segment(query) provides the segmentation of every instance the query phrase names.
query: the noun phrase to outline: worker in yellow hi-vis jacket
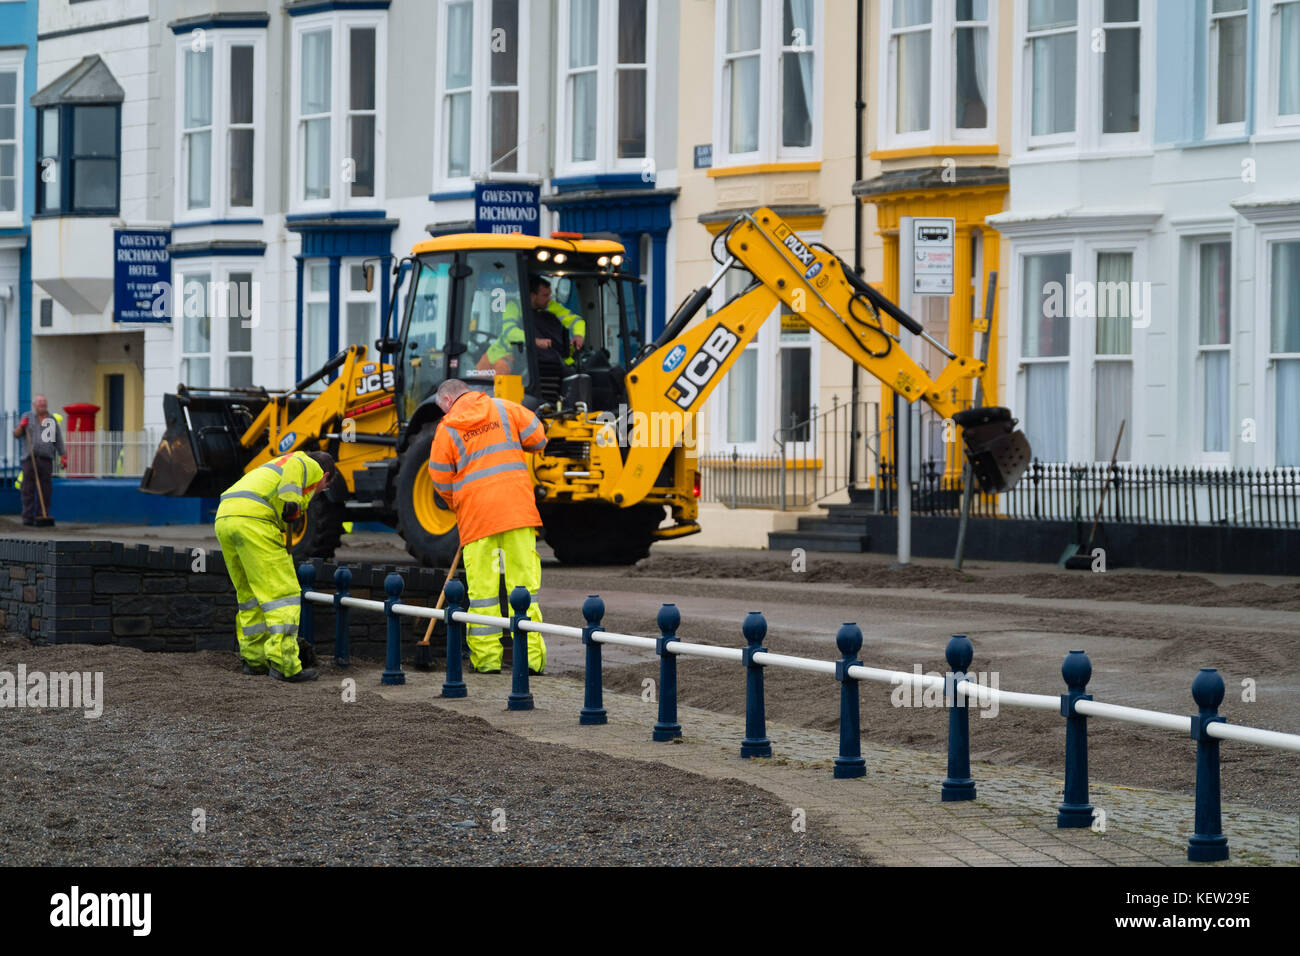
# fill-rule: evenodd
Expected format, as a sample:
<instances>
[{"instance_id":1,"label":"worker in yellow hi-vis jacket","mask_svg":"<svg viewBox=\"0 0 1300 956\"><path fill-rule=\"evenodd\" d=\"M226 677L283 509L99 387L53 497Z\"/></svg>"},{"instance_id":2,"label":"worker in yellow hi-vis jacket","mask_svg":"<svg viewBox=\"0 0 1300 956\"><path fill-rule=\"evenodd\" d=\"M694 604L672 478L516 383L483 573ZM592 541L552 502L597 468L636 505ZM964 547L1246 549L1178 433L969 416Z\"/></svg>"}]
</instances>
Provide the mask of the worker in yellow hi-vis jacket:
<instances>
[{"instance_id":1,"label":"worker in yellow hi-vis jacket","mask_svg":"<svg viewBox=\"0 0 1300 956\"><path fill-rule=\"evenodd\" d=\"M284 545L285 529L301 517L304 521L312 494L329 485L335 470L333 458L325 452L297 452L280 457L247 473L221 496L215 528L238 601L237 634L245 674L269 674L277 679L292 682L312 681L318 676L314 668L304 669L299 658L297 637L300 612L300 590L292 560Z\"/></svg>"}]
</instances>

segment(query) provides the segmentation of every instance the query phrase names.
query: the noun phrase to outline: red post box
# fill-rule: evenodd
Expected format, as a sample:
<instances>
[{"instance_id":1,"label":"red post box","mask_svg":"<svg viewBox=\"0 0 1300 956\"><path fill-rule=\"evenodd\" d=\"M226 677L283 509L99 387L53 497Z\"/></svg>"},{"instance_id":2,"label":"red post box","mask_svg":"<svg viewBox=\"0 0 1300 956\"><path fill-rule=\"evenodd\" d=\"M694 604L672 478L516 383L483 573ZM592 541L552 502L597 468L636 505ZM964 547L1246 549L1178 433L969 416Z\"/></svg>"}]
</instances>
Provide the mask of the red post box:
<instances>
[{"instance_id":1,"label":"red post box","mask_svg":"<svg viewBox=\"0 0 1300 956\"><path fill-rule=\"evenodd\" d=\"M68 454L68 477L93 477L97 474L96 463L96 453L95 418L100 406L88 403L76 403L64 406L67 419L65 440Z\"/></svg>"}]
</instances>

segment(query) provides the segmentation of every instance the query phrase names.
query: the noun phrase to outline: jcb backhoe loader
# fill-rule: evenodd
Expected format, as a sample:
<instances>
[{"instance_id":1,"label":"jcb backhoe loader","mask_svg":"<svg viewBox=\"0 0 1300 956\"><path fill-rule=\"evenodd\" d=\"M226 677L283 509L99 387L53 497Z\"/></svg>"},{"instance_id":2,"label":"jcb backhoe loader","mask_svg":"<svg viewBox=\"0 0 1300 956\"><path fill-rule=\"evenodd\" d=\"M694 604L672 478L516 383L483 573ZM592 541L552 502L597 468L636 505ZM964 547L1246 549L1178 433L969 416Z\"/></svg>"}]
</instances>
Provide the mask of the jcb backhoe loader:
<instances>
[{"instance_id":1,"label":"jcb backhoe loader","mask_svg":"<svg viewBox=\"0 0 1300 956\"><path fill-rule=\"evenodd\" d=\"M634 292L638 280L620 271L623 246L607 239L554 232L550 237L462 233L421 242L394 269L393 303L373 360L365 345L351 345L309 378L284 391L181 388L165 398L166 434L140 489L157 494L215 497L246 471L290 450L324 448L339 461L339 477L326 492L313 498L304 527L288 542L296 557L332 555L344 521L379 521L397 528L411 554L426 564L446 566L458 545L453 515L436 504L426 465L440 414L431 395L448 376L534 408L545 424L548 442L542 455L528 456L546 539L564 563L630 563L646 555L652 541L697 533L699 477L690 443L696 414L780 302L908 401L922 400L959 425L980 487L991 494L1013 486L1030 460L1028 443L1005 408L959 409L954 384L983 375L983 362L947 351L912 319L855 275L829 248L804 243L772 210L763 208L734 220L713 242L719 270L683 302L656 340L644 345ZM554 311L581 345L569 366L538 345L532 295L540 276L550 282ZM882 320L881 312L938 347L951 361L934 379L911 359ZM732 268L746 268L755 281L724 306L691 325L724 275ZM337 376L317 394L307 391L337 371ZM654 428L627 427L632 420L653 422Z\"/></svg>"}]
</instances>

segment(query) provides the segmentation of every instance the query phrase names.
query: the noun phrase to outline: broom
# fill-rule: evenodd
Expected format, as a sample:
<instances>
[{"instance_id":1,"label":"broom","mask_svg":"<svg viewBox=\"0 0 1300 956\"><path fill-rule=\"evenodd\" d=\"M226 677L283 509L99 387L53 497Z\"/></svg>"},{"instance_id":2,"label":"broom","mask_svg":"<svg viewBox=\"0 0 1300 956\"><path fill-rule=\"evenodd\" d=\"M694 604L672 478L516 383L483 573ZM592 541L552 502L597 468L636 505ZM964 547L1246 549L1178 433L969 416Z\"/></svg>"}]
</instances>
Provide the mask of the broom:
<instances>
[{"instance_id":1,"label":"broom","mask_svg":"<svg viewBox=\"0 0 1300 956\"><path fill-rule=\"evenodd\" d=\"M414 663L416 668L422 671L428 671L433 669L433 655L430 643L436 620L431 617L422 640L417 643ZM455 577L461 557L462 549L458 546L434 609L441 610L445 601L447 584Z\"/></svg>"},{"instance_id":2,"label":"broom","mask_svg":"<svg viewBox=\"0 0 1300 956\"><path fill-rule=\"evenodd\" d=\"M50 527L54 525L54 520L48 515L47 508L44 498L42 484L39 474L37 459L35 455L30 423L26 429L27 440L29 455L32 461L33 478L35 483L39 502L41 507L41 516L34 519L34 526L43 527Z\"/></svg>"}]
</instances>

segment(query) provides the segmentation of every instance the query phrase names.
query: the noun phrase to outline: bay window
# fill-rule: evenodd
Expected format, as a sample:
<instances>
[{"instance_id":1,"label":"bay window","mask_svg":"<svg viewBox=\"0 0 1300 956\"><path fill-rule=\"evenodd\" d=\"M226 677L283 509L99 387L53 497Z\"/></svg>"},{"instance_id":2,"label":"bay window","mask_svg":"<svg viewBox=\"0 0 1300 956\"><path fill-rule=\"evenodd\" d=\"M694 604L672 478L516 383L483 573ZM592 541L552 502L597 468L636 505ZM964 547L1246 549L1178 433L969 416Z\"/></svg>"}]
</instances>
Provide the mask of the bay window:
<instances>
[{"instance_id":1,"label":"bay window","mask_svg":"<svg viewBox=\"0 0 1300 956\"><path fill-rule=\"evenodd\" d=\"M1021 362L1025 393L1024 430L1037 458L1046 461L1066 461L1068 447L1069 401L1070 307L1063 297L1070 280L1071 253L1063 252L1024 256L1023 263Z\"/></svg>"},{"instance_id":2,"label":"bay window","mask_svg":"<svg viewBox=\"0 0 1300 956\"><path fill-rule=\"evenodd\" d=\"M1262 34L1260 46L1258 127L1262 132L1275 129L1293 132L1295 127L1300 126L1300 0L1264 0L1264 7L1261 11Z\"/></svg>"},{"instance_id":3,"label":"bay window","mask_svg":"<svg viewBox=\"0 0 1300 956\"><path fill-rule=\"evenodd\" d=\"M1132 348L1133 304L1132 300L1133 256L1132 252L1102 252L1097 254L1096 329L1094 348L1094 380L1093 461L1109 461L1116 452L1116 438L1120 438L1117 456L1119 461L1131 460L1133 421L1133 363Z\"/></svg>"},{"instance_id":4,"label":"bay window","mask_svg":"<svg viewBox=\"0 0 1300 956\"><path fill-rule=\"evenodd\" d=\"M384 100L384 74L377 63L385 48L385 20L382 14L347 12L295 18L294 25L293 105L294 203L298 208L317 209L374 206L376 198L382 194L382 159Z\"/></svg>"},{"instance_id":5,"label":"bay window","mask_svg":"<svg viewBox=\"0 0 1300 956\"><path fill-rule=\"evenodd\" d=\"M254 387L253 330L257 326L260 307L260 290L253 271L244 266L216 261L188 261L177 272L178 304L174 310L173 322L178 330L179 364L183 382L196 387Z\"/></svg>"},{"instance_id":6,"label":"bay window","mask_svg":"<svg viewBox=\"0 0 1300 956\"><path fill-rule=\"evenodd\" d=\"M120 192L120 104L105 105L64 105L45 107L38 111L38 151L40 158L37 173L45 188L38 190L37 212L96 215L117 215Z\"/></svg>"},{"instance_id":7,"label":"bay window","mask_svg":"<svg viewBox=\"0 0 1300 956\"><path fill-rule=\"evenodd\" d=\"M716 165L814 158L819 152L820 35L823 28L824 6L819 0L722 0L717 4L716 89L721 109L715 121Z\"/></svg>"},{"instance_id":8,"label":"bay window","mask_svg":"<svg viewBox=\"0 0 1300 956\"><path fill-rule=\"evenodd\" d=\"M654 62L655 28L658 0L565 0L561 4L559 99L561 108L558 167L568 173L599 170L640 170L652 151L653 84L649 65Z\"/></svg>"},{"instance_id":9,"label":"bay window","mask_svg":"<svg viewBox=\"0 0 1300 956\"><path fill-rule=\"evenodd\" d=\"M887 91L887 108L882 114L884 144L904 147L915 144L934 144L973 139L987 141L992 135L990 83L992 78L988 56L990 40L990 5L988 0L959 0L937 3L932 0L892 0L882 6L887 47L882 84ZM935 71L934 63L954 63L953 71ZM931 82L938 77L947 82Z\"/></svg>"},{"instance_id":10,"label":"bay window","mask_svg":"<svg viewBox=\"0 0 1300 956\"><path fill-rule=\"evenodd\" d=\"M1076 91L1078 44L1078 17L1077 0L1030 0L1028 9L1027 40L1030 61L1031 137L1041 143L1049 143L1048 137L1059 138L1076 131Z\"/></svg>"},{"instance_id":11,"label":"bay window","mask_svg":"<svg viewBox=\"0 0 1300 956\"><path fill-rule=\"evenodd\" d=\"M480 3L469 0L443 0L439 9L442 60L436 71L438 105L435 168L435 185L462 184L469 180L513 175L526 168L526 104L522 102L520 77L526 74L527 5L515 0L486 0Z\"/></svg>"},{"instance_id":12,"label":"bay window","mask_svg":"<svg viewBox=\"0 0 1300 956\"><path fill-rule=\"evenodd\" d=\"M1266 287L1269 300L1268 366L1272 375L1273 406L1269 411L1272 417L1274 440L1274 465L1279 466L1300 466L1300 388L1300 239L1268 243L1269 259L1269 281Z\"/></svg>"},{"instance_id":13,"label":"bay window","mask_svg":"<svg viewBox=\"0 0 1300 956\"><path fill-rule=\"evenodd\" d=\"M22 51L0 51L0 219L11 217L16 220L21 217L22 193L19 174L23 161L21 148L23 140L22 126L24 102L22 95Z\"/></svg>"},{"instance_id":14,"label":"bay window","mask_svg":"<svg viewBox=\"0 0 1300 956\"><path fill-rule=\"evenodd\" d=\"M263 101L262 38L252 33L209 31L197 43L190 34L181 36L178 46L178 68L180 144L176 180L178 184L177 219L224 218L233 215L251 215L260 199L256 185L259 180L261 142L257 132L261 111L255 106Z\"/></svg>"},{"instance_id":15,"label":"bay window","mask_svg":"<svg viewBox=\"0 0 1300 956\"><path fill-rule=\"evenodd\" d=\"M1231 134L1244 131L1246 90L1247 25L1248 21L1247 0L1211 0L1209 10L1209 70L1210 112L1209 125L1215 132Z\"/></svg>"}]
</instances>

